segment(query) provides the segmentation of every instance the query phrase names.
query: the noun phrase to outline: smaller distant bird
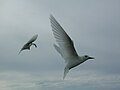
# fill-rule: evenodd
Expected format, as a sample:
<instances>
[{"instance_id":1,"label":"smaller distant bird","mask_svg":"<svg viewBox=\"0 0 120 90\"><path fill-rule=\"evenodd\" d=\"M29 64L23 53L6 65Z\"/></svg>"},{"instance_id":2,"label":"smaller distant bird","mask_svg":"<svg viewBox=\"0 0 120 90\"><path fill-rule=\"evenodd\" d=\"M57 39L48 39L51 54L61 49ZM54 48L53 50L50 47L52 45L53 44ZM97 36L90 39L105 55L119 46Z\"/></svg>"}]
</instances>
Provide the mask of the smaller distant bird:
<instances>
[{"instance_id":1,"label":"smaller distant bird","mask_svg":"<svg viewBox=\"0 0 120 90\"><path fill-rule=\"evenodd\" d=\"M35 35L23 46L18 54L22 53L21 52L21 51L26 50L30 50L30 48L33 44L37 49L37 45L34 43L33 42L37 39L38 35L37 33L36 35Z\"/></svg>"}]
</instances>

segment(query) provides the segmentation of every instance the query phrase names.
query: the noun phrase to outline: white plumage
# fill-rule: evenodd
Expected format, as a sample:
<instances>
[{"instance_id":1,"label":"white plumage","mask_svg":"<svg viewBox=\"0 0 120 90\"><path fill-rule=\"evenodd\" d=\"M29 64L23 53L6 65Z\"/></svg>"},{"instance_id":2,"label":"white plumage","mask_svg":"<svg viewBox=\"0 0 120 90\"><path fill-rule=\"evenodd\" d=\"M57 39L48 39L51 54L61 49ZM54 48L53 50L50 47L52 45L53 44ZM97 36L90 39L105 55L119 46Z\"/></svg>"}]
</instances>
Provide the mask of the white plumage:
<instances>
[{"instance_id":1,"label":"white plumage","mask_svg":"<svg viewBox=\"0 0 120 90\"><path fill-rule=\"evenodd\" d=\"M58 43L58 46L54 44L54 46L55 48L64 59L66 63L66 67L65 65L63 80L65 78L70 69L76 66L77 66L85 61L89 59L95 59L92 57L87 56L89 55L79 56L78 55L74 47L74 44L72 40L71 39L64 30L61 26L51 14L50 16L50 20L53 33L57 43Z\"/></svg>"}]
</instances>

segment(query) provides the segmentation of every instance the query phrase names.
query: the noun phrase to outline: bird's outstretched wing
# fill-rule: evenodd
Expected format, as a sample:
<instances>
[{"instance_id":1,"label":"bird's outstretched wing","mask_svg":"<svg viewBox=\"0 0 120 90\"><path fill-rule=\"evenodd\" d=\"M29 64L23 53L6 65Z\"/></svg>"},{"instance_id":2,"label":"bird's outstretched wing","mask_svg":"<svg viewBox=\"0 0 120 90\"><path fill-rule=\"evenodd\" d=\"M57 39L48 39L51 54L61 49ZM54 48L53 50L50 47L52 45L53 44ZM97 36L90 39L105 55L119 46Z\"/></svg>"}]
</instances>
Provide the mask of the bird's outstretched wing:
<instances>
[{"instance_id":1,"label":"bird's outstretched wing","mask_svg":"<svg viewBox=\"0 0 120 90\"><path fill-rule=\"evenodd\" d=\"M58 44L62 54L62 56L65 60L68 59L70 58L68 57L74 56L78 56L78 55L74 47L73 41L71 39L64 30L61 26L51 14L50 16L50 20L53 33L56 40Z\"/></svg>"},{"instance_id":2,"label":"bird's outstretched wing","mask_svg":"<svg viewBox=\"0 0 120 90\"><path fill-rule=\"evenodd\" d=\"M39 34L34 35L26 44L29 44L33 42L37 39L38 35Z\"/></svg>"},{"instance_id":3,"label":"bird's outstretched wing","mask_svg":"<svg viewBox=\"0 0 120 90\"><path fill-rule=\"evenodd\" d=\"M21 52L22 51L26 49L29 49L30 48L29 44L25 44L21 49L18 54L18 56Z\"/></svg>"},{"instance_id":4,"label":"bird's outstretched wing","mask_svg":"<svg viewBox=\"0 0 120 90\"><path fill-rule=\"evenodd\" d=\"M37 34L35 35L25 44L24 45L21 49L19 53L17 54L20 54L22 50L26 49L30 49L30 45L28 44L33 44L36 48L37 46L37 45L33 43L31 42L33 42L37 39L38 35Z\"/></svg>"}]
</instances>

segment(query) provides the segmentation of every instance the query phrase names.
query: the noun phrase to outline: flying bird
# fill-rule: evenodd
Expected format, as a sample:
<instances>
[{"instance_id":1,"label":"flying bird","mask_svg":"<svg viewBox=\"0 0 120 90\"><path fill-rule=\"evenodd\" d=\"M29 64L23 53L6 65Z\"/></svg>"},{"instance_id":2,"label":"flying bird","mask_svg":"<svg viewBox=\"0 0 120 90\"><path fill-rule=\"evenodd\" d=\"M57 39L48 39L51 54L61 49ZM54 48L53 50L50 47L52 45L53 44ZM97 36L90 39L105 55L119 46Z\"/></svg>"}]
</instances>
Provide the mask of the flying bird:
<instances>
[{"instance_id":1,"label":"flying bird","mask_svg":"<svg viewBox=\"0 0 120 90\"><path fill-rule=\"evenodd\" d=\"M54 36L58 45L54 44L54 46L57 51L62 57L65 61L66 63L66 65L64 69L64 74L63 79L65 78L70 69L71 69L79 65L89 59L94 59L94 57L91 57L87 55L81 56L78 55L75 49L74 44L70 37L68 35L64 30L62 27L52 15L50 15L50 20L53 33Z\"/></svg>"},{"instance_id":2,"label":"flying bird","mask_svg":"<svg viewBox=\"0 0 120 90\"><path fill-rule=\"evenodd\" d=\"M37 45L34 43L33 42L37 39L38 35L37 34L35 35L25 44L24 45L21 49L19 53L20 55L21 51L26 50L30 50L30 48L33 44L37 49Z\"/></svg>"}]
</instances>

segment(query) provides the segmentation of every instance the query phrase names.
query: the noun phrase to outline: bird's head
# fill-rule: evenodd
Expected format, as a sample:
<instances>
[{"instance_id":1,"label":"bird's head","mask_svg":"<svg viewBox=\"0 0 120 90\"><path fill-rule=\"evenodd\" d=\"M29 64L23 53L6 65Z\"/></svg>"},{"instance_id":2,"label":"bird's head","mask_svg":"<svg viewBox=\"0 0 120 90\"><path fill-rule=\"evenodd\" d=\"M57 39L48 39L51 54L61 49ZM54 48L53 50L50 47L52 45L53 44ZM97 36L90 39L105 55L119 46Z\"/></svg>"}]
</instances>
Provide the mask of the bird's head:
<instances>
[{"instance_id":1,"label":"bird's head","mask_svg":"<svg viewBox=\"0 0 120 90\"><path fill-rule=\"evenodd\" d=\"M87 55L84 55L83 58L85 60L92 59L96 59L93 57L91 57Z\"/></svg>"}]
</instances>

